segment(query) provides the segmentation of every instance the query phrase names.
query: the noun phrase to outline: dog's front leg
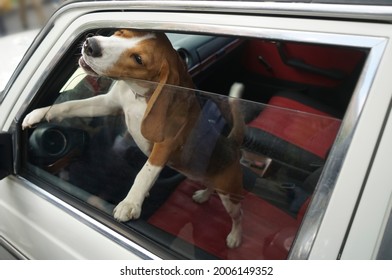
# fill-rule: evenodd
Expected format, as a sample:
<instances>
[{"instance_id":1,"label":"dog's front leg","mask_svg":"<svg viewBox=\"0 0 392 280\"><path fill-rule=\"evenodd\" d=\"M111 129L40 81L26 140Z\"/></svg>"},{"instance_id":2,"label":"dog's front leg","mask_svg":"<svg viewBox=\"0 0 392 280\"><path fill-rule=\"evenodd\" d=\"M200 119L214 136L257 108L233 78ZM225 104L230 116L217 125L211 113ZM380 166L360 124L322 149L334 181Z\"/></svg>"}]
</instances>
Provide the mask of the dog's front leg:
<instances>
[{"instance_id":1,"label":"dog's front leg","mask_svg":"<svg viewBox=\"0 0 392 280\"><path fill-rule=\"evenodd\" d=\"M114 210L114 218L120 221L127 221L132 219L136 219L140 217L141 209L143 202L149 191L157 179L161 171L167 162L174 146L171 140L154 144L151 152L147 161L137 175L131 189L123 201L120 202Z\"/></svg>"},{"instance_id":2,"label":"dog's front leg","mask_svg":"<svg viewBox=\"0 0 392 280\"><path fill-rule=\"evenodd\" d=\"M77 100L69 101L42 108L36 109L29 113L24 119L22 123L22 128L25 129L34 125L44 120L48 121L55 120L61 121L63 119L73 117L87 117L104 116L112 114L116 112L121 109L121 105L118 101L118 99L113 97L113 94L108 93L108 94L93 97L81 100Z\"/></svg>"},{"instance_id":3,"label":"dog's front leg","mask_svg":"<svg viewBox=\"0 0 392 280\"><path fill-rule=\"evenodd\" d=\"M163 167L164 166L156 166L147 161L137 175L131 189L123 201L120 202L114 210L114 218L119 221L124 222L132 219L136 219L140 217L141 207L146 196L158 177Z\"/></svg>"},{"instance_id":4,"label":"dog's front leg","mask_svg":"<svg viewBox=\"0 0 392 280\"><path fill-rule=\"evenodd\" d=\"M46 116L51 107L43 107L45 108L40 108L33 111L27 115L24 119L22 123L22 128L25 129L34 125L42 121Z\"/></svg>"}]
</instances>

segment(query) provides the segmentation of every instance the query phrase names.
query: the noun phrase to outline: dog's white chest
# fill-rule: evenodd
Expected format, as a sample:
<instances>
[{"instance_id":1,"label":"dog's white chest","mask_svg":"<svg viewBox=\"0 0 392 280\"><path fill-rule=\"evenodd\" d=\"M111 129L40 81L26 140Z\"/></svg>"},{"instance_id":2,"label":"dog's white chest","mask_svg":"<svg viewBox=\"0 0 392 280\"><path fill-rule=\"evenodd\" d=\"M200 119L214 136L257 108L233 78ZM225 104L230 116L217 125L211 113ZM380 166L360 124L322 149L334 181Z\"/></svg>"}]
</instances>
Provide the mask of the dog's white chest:
<instances>
[{"instance_id":1,"label":"dog's white chest","mask_svg":"<svg viewBox=\"0 0 392 280\"><path fill-rule=\"evenodd\" d=\"M146 103L138 100L136 100L124 110L125 118L128 129L129 132L138 146L144 154L149 155L150 153L151 143L146 139L145 139L141 133L141 125L145 110L147 106Z\"/></svg>"},{"instance_id":2,"label":"dog's white chest","mask_svg":"<svg viewBox=\"0 0 392 280\"><path fill-rule=\"evenodd\" d=\"M133 91L128 84L122 83L120 80L117 85L112 89L118 92L116 94L120 100L123 110L128 131L131 135L135 142L144 154L149 155L151 151L151 142L144 138L141 132L141 126L145 111L147 107L146 99Z\"/></svg>"}]
</instances>

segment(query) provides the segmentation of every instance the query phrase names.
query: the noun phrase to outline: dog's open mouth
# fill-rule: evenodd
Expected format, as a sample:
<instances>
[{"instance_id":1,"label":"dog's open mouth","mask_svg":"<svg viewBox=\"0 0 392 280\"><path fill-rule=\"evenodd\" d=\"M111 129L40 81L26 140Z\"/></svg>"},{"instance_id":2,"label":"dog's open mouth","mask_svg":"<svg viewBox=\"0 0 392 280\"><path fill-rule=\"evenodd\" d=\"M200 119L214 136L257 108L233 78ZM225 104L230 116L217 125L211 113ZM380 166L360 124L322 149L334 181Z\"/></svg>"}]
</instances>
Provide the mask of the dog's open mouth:
<instances>
[{"instance_id":1,"label":"dog's open mouth","mask_svg":"<svg viewBox=\"0 0 392 280\"><path fill-rule=\"evenodd\" d=\"M87 74L95 76L99 76L86 62L83 57L84 56L81 56L78 63L79 63L79 66L83 68L83 69Z\"/></svg>"}]
</instances>

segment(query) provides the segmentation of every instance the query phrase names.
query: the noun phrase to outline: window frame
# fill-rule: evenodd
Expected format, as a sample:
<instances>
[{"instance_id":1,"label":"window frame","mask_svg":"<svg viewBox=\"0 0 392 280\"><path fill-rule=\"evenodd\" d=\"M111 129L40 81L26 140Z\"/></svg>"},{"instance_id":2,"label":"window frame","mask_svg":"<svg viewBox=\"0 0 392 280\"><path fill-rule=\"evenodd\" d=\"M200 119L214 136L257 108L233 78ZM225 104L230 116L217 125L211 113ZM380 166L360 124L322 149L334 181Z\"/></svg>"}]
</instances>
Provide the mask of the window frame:
<instances>
[{"instance_id":1,"label":"window frame","mask_svg":"<svg viewBox=\"0 0 392 280\"><path fill-rule=\"evenodd\" d=\"M164 31L199 32L205 34L236 35L281 40L295 41L307 43L321 43L366 48L370 50L368 58L364 67L366 71L361 74L340 131L335 141L338 145L334 145L311 202L290 254L289 258L301 259L309 257L315 239L327 207L324 207L323 211L319 211L320 205L327 205L332 195L339 172L352 139L358 121L367 98L384 50L386 47L387 39L380 36L365 36L328 33L322 30L314 31L304 31L299 27L307 24L303 23L296 26L297 30L275 29L265 23L268 19L255 16L237 16L246 19L252 18L252 22L246 22L246 26L225 26L223 18L212 20L212 14L203 14L211 23L198 24L199 19L192 19L192 12L173 13L180 16L175 21L172 13L157 13L149 11L121 12L113 21L113 11L104 12L87 13L72 21L71 25L65 29L57 42L53 43L53 47L43 65L50 66L40 74L38 78L32 80L26 88L23 100L25 104L30 104L41 86L43 81L47 79L55 65L59 63L60 59L68 48L72 46L79 35L93 29L101 27L121 28L123 27L160 30ZM19 107L16 117L9 127L18 127L19 120L25 115L26 105ZM19 149L16 152L16 170L20 165L21 155ZM20 142L21 136L19 133L15 139L16 143ZM305 19L290 19L284 18L285 21L296 21ZM268 27L257 27L256 24L266 24ZM145 18L146 13L155 20ZM58 32L55 24L53 33ZM132 15L132 21L128 21L129 15ZM275 23L280 19L273 18ZM260 23L257 19L262 19Z\"/></svg>"}]
</instances>

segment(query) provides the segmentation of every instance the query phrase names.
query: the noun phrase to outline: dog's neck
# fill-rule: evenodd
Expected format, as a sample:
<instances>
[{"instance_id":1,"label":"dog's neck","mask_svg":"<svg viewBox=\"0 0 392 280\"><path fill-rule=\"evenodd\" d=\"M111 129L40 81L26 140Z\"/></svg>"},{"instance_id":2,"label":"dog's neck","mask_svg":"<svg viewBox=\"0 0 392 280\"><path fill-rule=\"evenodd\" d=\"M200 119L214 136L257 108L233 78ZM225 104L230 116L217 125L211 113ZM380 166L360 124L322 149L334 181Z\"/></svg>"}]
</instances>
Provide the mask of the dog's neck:
<instances>
[{"instance_id":1,"label":"dog's neck","mask_svg":"<svg viewBox=\"0 0 392 280\"><path fill-rule=\"evenodd\" d=\"M146 81L133 80L131 79L129 80L120 80L122 81L128 86L135 95L135 99L142 98L147 98L147 100L150 96L150 93L153 92L155 85Z\"/></svg>"}]
</instances>

